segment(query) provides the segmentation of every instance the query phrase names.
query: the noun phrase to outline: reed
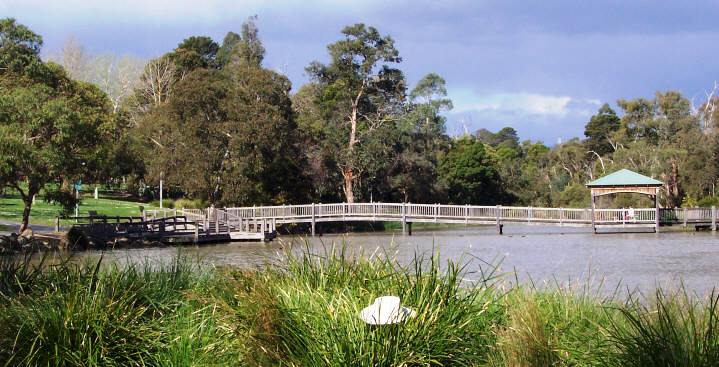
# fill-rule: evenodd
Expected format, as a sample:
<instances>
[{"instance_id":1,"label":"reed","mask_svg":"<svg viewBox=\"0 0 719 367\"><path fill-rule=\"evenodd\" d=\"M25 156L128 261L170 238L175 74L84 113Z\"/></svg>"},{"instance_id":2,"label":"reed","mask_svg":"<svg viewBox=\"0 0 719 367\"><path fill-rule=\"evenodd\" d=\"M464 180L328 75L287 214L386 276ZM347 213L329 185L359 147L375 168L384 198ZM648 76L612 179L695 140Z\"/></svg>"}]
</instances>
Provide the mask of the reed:
<instances>
[{"instance_id":1,"label":"reed","mask_svg":"<svg viewBox=\"0 0 719 367\"><path fill-rule=\"evenodd\" d=\"M117 265L103 266L102 259L93 264L74 264L66 262L41 268L26 261L4 264L2 293L0 301L0 364L10 366L127 366L153 364L152 361L165 361L182 360L187 351L180 348L184 335L191 335L192 344L188 345L197 355L206 350L208 354L217 348L209 348L228 333L218 332L216 323L207 321L217 319L207 307L187 297L212 275L202 271L186 259L179 257L168 264L144 264L121 267ZM213 340L197 338L198 334L219 336Z\"/></svg>"},{"instance_id":2,"label":"reed","mask_svg":"<svg viewBox=\"0 0 719 367\"><path fill-rule=\"evenodd\" d=\"M603 297L586 286L577 290L556 287L541 289L528 285L505 288L495 267L483 263L442 261L437 253L417 254L408 265L398 264L391 253L370 254L354 253L344 246L319 251L290 251L278 262L254 269L209 268L181 255L163 264L145 262L133 265L105 264L102 259L91 263L35 261L29 258L0 258L0 366L225 366L230 365L343 366L712 366L719 357L718 294L699 298L682 288L673 292L659 291L648 298L638 295ZM360 310L381 295L396 295L417 314L399 325L367 326L359 317Z\"/></svg>"},{"instance_id":3,"label":"reed","mask_svg":"<svg viewBox=\"0 0 719 367\"><path fill-rule=\"evenodd\" d=\"M719 294L713 292L703 299L693 295L682 286L679 290L668 293L659 289L651 297L631 296L625 304L617 310L622 314L622 322L611 323L607 328L610 332L610 340L617 350L616 358L607 365L626 366L716 366L719 359Z\"/></svg>"}]
</instances>

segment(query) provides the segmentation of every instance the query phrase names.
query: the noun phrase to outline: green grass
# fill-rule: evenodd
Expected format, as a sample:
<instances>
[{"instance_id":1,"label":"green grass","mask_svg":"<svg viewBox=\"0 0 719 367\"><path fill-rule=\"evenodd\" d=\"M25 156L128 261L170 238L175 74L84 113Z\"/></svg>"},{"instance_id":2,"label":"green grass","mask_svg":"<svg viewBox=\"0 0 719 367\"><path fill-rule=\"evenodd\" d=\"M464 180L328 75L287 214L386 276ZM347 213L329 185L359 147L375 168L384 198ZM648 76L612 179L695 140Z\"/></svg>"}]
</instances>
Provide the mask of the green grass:
<instances>
[{"instance_id":1,"label":"green grass","mask_svg":"<svg viewBox=\"0 0 719 367\"><path fill-rule=\"evenodd\" d=\"M91 193L85 193L79 207L79 216L88 215L88 211L96 211L99 215L118 216L140 216L139 206L143 206L146 209L156 209L156 207L146 203L122 200L103 192L98 199L94 199ZM37 199L31 210L30 223L50 226L55 224L55 218L61 213L62 208L58 205L45 202L41 195L35 198ZM24 205L19 195L9 190L4 196L0 196L0 219L18 223L21 222ZM62 220L61 224L69 224L73 221Z\"/></svg>"},{"instance_id":2,"label":"green grass","mask_svg":"<svg viewBox=\"0 0 719 367\"><path fill-rule=\"evenodd\" d=\"M248 269L202 267L180 255L164 264L145 263L128 266L98 263L37 264L27 259L0 257L0 366L223 366L230 365L269 366L699 366L714 366L719 357L719 295L698 298L681 289L672 293L658 292L648 297L634 294L627 299L601 298L586 287L578 290L540 289L525 286L506 289L490 265L479 272L469 272L467 263L442 262L437 254L417 255L413 263L402 267L386 254L369 258L340 247L318 253L287 253L285 259L264 267ZM357 314L376 297L389 294L401 296L402 303L416 311L416 316L401 324L381 327L365 325Z\"/></svg>"}]
</instances>

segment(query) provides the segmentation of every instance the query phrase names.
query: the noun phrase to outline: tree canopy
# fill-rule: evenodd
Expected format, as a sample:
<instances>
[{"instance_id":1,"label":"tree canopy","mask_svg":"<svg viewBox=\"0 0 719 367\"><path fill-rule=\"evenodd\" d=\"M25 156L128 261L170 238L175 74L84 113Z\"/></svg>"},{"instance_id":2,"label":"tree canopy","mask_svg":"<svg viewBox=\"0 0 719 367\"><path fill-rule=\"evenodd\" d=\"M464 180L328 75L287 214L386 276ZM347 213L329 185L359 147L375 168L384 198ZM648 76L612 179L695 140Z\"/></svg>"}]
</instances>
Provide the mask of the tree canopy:
<instances>
[{"instance_id":1,"label":"tree canopy","mask_svg":"<svg viewBox=\"0 0 719 367\"><path fill-rule=\"evenodd\" d=\"M26 203L25 227L34 196L45 190L49 199L71 205L74 199L69 184L80 179L110 184L125 183L127 188L149 200L156 194L161 179L173 196L197 199L208 205L294 204L307 202L368 201L474 204L505 204L585 207L590 199L584 183L624 167L663 180L660 202L666 206L719 204L715 189L719 172L716 96L712 94L696 108L678 91L657 92L654 96L623 99L603 104L586 123L584 137L551 146L535 141L521 141L517 131L509 126L493 131L480 127L473 136L448 136L446 114L453 106L444 77L432 72L410 83L400 68L402 58L393 38L362 22L342 28L337 40L327 45L328 62L312 62L305 68L311 80L295 89L286 76L263 66L265 50L255 16L247 19L237 30L228 32L220 43L207 36L193 34L159 57L142 63L128 56L88 55L76 40L68 43L57 63L41 60L42 38L13 19L0 19L0 187L17 191ZM615 198L614 205L631 205L633 197Z\"/></svg>"}]
</instances>

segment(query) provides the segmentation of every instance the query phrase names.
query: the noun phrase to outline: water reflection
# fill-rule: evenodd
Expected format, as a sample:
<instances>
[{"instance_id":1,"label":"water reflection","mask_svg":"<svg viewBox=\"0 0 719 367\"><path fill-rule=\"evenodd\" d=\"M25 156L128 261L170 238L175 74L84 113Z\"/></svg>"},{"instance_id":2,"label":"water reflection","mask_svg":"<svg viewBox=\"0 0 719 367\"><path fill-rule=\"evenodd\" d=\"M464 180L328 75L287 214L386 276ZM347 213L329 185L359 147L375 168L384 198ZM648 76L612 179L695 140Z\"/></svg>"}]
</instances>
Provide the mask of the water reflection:
<instances>
[{"instance_id":1,"label":"water reflection","mask_svg":"<svg viewBox=\"0 0 719 367\"><path fill-rule=\"evenodd\" d=\"M653 290L657 285L667 288L676 288L681 280L689 290L704 294L719 284L719 238L712 232L590 234L586 228L548 227L507 225L503 236L497 235L493 227L463 227L432 231L415 231L412 236L403 236L398 233L370 233L313 237L282 237L271 243L232 243L183 248L182 252L191 257L196 257L210 265L256 266L277 260L280 252L288 250L301 251L307 246L313 251L321 252L333 245L340 246L344 243L350 250L370 254L377 250L393 254L401 264L410 262L416 253L439 252L442 258L463 261L475 258L470 265L470 270L476 270L486 262L497 263L501 272L516 272L520 281L526 283L533 282L539 286L559 284L565 286L569 284L584 285L590 282L606 293L612 291L620 282L622 290L630 289ZM158 261L170 259L179 252L176 247L106 251L105 258L112 261L139 262L147 259ZM99 257L98 251L78 254L79 258L90 259ZM514 276L507 276L507 282L514 282Z\"/></svg>"}]
</instances>

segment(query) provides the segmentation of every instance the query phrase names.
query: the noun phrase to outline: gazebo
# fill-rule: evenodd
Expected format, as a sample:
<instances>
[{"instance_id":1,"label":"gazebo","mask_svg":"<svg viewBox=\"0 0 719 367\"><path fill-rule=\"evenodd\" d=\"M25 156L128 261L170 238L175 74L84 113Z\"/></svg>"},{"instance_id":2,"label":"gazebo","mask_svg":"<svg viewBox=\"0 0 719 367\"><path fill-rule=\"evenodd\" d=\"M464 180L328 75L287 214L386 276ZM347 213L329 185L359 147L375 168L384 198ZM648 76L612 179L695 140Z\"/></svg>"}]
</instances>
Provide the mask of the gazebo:
<instances>
[{"instance_id":1,"label":"gazebo","mask_svg":"<svg viewBox=\"0 0 719 367\"><path fill-rule=\"evenodd\" d=\"M596 231L595 219L596 197L619 193L637 193L651 196L653 198L656 211L655 216L655 230L658 231L660 218L659 211L658 197L659 189L663 186L663 182L627 169L622 169L585 184L591 191L592 227Z\"/></svg>"}]
</instances>

